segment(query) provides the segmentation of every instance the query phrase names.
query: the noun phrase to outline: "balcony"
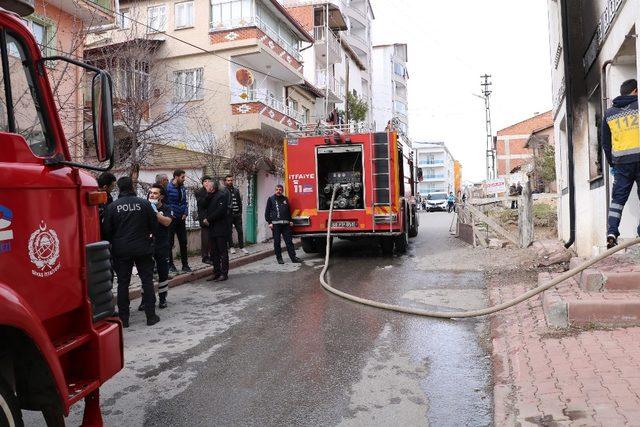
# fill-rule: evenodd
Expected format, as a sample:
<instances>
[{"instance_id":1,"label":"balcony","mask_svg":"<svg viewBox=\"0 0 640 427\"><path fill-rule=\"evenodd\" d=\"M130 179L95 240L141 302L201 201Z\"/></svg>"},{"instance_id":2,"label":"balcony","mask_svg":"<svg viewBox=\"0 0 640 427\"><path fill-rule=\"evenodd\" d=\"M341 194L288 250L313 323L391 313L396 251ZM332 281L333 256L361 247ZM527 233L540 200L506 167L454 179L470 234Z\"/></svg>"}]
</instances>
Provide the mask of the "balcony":
<instances>
[{"instance_id":1,"label":"balcony","mask_svg":"<svg viewBox=\"0 0 640 427\"><path fill-rule=\"evenodd\" d=\"M250 90L244 90L232 95L231 106L232 114L246 116L247 118L240 121L239 127L235 130L239 132L246 131L262 131L266 127L282 132L292 129L297 129L300 125L305 123L305 118L302 112L295 110L286 104L283 98L276 95L266 89L254 89Z\"/></svg>"},{"instance_id":2,"label":"balcony","mask_svg":"<svg viewBox=\"0 0 640 427\"><path fill-rule=\"evenodd\" d=\"M76 1L58 0L48 0L47 4L55 7L73 16L81 21L86 25L92 27L107 25L115 23L114 0L80 0Z\"/></svg>"},{"instance_id":3,"label":"balcony","mask_svg":"<svg viewBox=\"0 0 640 427\"><path fill-rule=\"evenodd\" d=\"M427 174L429 175L424 175L423 178L424 181L441 181L445 179L445 175L443 174Z\"/></svg>"},{"instance_id":4,"label":"balcony","mask_svg":"<svg viewBox=\"0 0 640 427\"><path fill-rule=\"evenodd\" d=\"M418 167L434 167L443 166L444 164L444 160L436 159L428 159L426 160L419 160L418 163Z\"/></svg>"},{"instance_id":5,"label":"balcony","mask_svg":"<svg viewBox=\"0 0 640 427\"><path fill-rule=\"evenodd\" d=\"M300 83L303 78L302 73L303 69L302 56L297 46L291 45L266 23L257 16L244 20L227 21L210 27L210 38L215 50L231 50L231 56L242 59L247 65L292 84ZM242 50L241 54L233 55L232 49Z\"/></svg>"},{"instance_id":6,"label":"balcony","mask_svg":"<svg viewBox=\"0 0 640 427\"><path fill-rule=\"evenodd\" d=\"M329 74L328 77L326 70L316 70L316 78L315 82L316 86L324 92L328 89L328 98L329 102L340 103L344 101L344 95L345 93L344 84L335 79L335 77Z\"/></svg>"},{"instance_id":7,"label":"balcony","mask_svg":"<svg viewBox=\"0 0 640 427\"><path fill-rule=\"evenodd\" d=\"M314 45L316 56L323 64L334 64L342 62L342 51L339 40L333 31L329 30L329 37L326 37L327 29L323 26L314 26L314 38L316 41ZM327 47L328 49L328 59L327 56Z\"/></svg>"}]
</instances>

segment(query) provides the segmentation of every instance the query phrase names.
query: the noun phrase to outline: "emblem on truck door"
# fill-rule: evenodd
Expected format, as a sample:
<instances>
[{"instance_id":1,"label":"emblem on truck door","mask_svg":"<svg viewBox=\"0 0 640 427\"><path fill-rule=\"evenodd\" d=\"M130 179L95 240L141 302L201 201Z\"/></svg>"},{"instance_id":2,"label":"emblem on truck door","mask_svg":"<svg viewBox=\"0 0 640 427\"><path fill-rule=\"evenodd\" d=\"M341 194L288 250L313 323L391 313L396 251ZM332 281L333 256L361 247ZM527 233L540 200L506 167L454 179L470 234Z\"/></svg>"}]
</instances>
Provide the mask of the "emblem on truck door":
<instances>
[{"instance_id":1,"label":"emblem on truck door","mask_svg":"<svg viewBox=\"0 0 640 427\"><path fill-rule=\"evenodd\" d=\"M30 260L37 268L32 270L32 274L38 277L49 277L58 271L61 265L58 263L60 252L60 243L56 232L52 229L47 229L46 223L42 221L38 229L31 234L28 244L28 248Z\"/></svg>"}]
</instances>

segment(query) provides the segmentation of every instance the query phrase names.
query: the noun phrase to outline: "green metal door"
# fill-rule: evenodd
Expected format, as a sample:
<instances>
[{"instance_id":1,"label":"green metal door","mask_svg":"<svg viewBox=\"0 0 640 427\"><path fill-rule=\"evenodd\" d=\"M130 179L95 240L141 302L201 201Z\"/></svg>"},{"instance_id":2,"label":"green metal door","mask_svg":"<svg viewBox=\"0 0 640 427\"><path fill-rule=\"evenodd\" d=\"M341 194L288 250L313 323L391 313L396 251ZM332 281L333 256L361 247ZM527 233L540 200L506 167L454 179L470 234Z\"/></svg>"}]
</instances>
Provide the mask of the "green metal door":
<instances>
[{"instance_id":1,"label":"green metal door","mask_svg":"<svg viewBox=\"0 0 640 427\"><path fill-rule=\"evenodd\" d=\"M257 176L258 175L254 174L249 176L247 182L247 201L246 208L247 206L245 233L245 239L247 243L257 243Z\"/></svg>"}]
</instances>

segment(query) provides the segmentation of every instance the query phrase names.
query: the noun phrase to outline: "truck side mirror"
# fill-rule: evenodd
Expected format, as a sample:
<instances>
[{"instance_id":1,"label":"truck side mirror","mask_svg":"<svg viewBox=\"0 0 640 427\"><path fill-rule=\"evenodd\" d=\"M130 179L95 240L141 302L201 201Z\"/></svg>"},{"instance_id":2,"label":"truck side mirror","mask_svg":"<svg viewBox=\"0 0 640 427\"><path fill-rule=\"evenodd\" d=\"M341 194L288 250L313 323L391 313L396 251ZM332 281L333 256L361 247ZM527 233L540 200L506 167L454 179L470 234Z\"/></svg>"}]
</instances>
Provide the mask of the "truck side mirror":
<instances>
[{"instance_id":1,"label":"truck side mirror","mask_svg":"<svg viewBox=\"0 0 640 427\"><path fill-rule=\"evenodd\" d=\"M113 115L112 100L112 83L108 73L101 71L96 73L92 80L92 113L94 140L98 162L103 162L112 158L114 147Z\"/></svg>"}]
</instances>

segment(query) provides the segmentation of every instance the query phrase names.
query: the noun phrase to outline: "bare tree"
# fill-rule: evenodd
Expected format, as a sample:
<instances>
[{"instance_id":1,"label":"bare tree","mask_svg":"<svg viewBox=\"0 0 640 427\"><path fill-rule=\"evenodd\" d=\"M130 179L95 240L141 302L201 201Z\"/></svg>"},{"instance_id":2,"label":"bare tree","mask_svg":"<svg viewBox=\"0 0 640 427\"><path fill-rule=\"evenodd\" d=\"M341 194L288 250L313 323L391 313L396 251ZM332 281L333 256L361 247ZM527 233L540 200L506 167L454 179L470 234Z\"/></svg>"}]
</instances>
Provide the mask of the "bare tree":
<instances>
[{"instance_id":1,"label":"bare tree","mask_svg":"<svg viewBox=\"0 0 640 427\"><path fill-rule=\"evenodd\" d=\"M206 114L195 114L194 116L191 137L191 144L196 151L199 152L207 174L211 175L214 179L222 179L226 174L230 172L230 162L233 150L233 141L230 133L226 132L221 136L216 134L214 125Z\"/></svg>"},{"instance_id":2,"label":"bare tree","mask_svg":"<svg viewBox=\"0 0 640 427\"><path fill-rule=\"evenodd\" d=\"M244 144L244 151L237 151L230 161L230 168L233 173L238 173L243 174L249 177L261 170L265 170L269 173L275 176L282 176L284 172L284 161L282 148L280 142L277 138L266 135L262 135L258 141Z\"/></svg>"}]
</instances>

